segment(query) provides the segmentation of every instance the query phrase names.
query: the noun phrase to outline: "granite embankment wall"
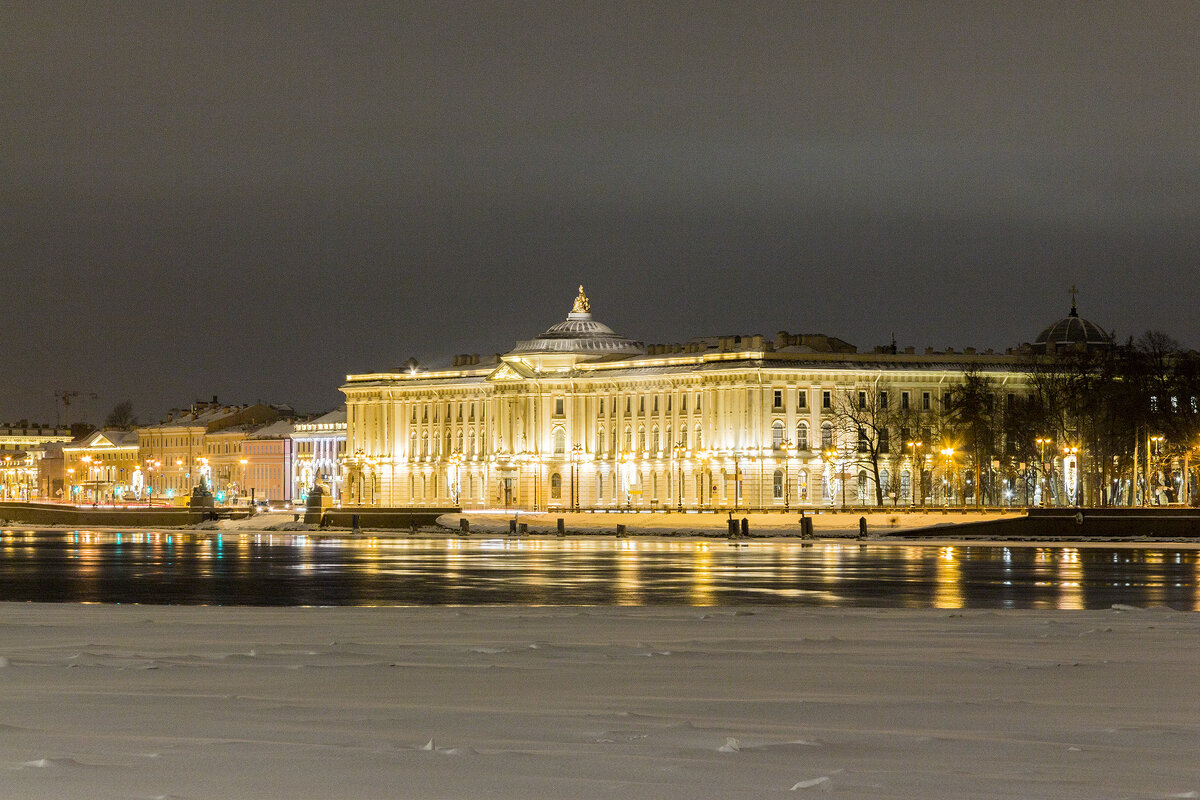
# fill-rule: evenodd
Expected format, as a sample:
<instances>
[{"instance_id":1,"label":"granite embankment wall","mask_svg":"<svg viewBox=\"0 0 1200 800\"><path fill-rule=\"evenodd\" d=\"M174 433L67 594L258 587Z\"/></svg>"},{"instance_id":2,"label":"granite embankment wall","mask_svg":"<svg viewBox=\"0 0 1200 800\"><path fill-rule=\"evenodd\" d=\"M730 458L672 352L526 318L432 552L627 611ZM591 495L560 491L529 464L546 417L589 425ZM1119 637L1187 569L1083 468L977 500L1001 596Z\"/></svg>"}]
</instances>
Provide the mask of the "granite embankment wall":
<instances>
[{"instance_id":1,"label":"granite embankment wall","mask_svg":"<svg viewBox=\"0 0 1200 800\"><path fill-rule=\"evenodd\" d=\"M85 527L177 527L199 523L213 514L212 510L172 507L150 508L128 508L80 507L38 503L0 502L0 520L29 525L61 525Z\"/></svg>"},{"instance_id":2,"label":"granite embankment wall","mask_svg":"<svg viewBox=\"0 0 1200 800\"><path fill-rule=\"evenodd\" d=\"M400 530L416 528L435 527L437 518L445 514L456 514L462 512L460 507L428 508L337 507L320 510L308 509L305 514L305 523L317 524L323 527L350 528L354 527L385 530Z\"/></svg>"},{"instance_id":3,"label":"granite embankment wall","mask_svg":"<svg viewBox=\"0 0 1200 800\"><path fill-rule=\"evenodd\" d=\"M1188 508L1151 507L1147 508L1060 508L1030 509L1027 515L1011 518L907 529L885 532L887 536L906 538L927 538L942 535L963 535L993 538L1066 539L1147 537L1152 538L1200 538L1200 510Z\"/></svg>"}]
</instances>

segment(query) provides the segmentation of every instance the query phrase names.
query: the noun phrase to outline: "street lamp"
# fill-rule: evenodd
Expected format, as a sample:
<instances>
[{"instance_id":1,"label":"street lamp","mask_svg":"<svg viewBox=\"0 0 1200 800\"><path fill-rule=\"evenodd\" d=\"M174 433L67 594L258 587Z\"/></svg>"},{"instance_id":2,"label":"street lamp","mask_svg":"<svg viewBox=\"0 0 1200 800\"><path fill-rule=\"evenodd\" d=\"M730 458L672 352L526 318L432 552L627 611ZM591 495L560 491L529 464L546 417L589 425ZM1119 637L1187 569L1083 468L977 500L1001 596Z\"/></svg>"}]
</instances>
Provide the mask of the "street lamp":
<instances>
[{"instance_id":1,"label":"street lamp","mask_svg":"<svg viewBox=\"0 0 1200 800\"><path fill-rule=\"evenodd\" d=\"M794 443L789 439L786 438L781 441L780 445L784 452L783 465L783 483L785 507L785 513L790 510L790 482L789 471L790 453Z\"/></svg>"},{"instance_id":2,"label":"street lamp","mask_svg":"<svg viewBox=\"0 0 1200 800\"><path fill-rule=\"evenodd\" d=\"M916 455L917 449L922 446L923 442L918 440L907 441L906 446L910 448L913 475L910 481L910 490L912 494L910 506L916 506L918 493L922 495L922 505L923 503L923 479L921 474L921 470L917 462Z\"/></svg>"},{"instance_id":3,"label":"street lamp","mask_svg":"<svg viewBox=\"0 0 1200 800\"><path fill-rule=\"evenodd\" d=\"M455 452L449 456L448 460L454 469L454 481L452 495L453 504L456 506L460 505L461 491L461 465L463 457L461 452Z\"/></svg>"},{"instance_id":4,"label":"street lamp","mask_svg":"<svg viewBox=\"0 0 1200 800\"><path fill-rule=\"evenodd\" d=\"M1042 483L1043 487L1042 491L1041 504L1043 506L1047 505L1047 495L1049 491L1049 486L1046 474L1045 446L1053 441L1048 437L1037 437L1035 440L1039 447L1040 470L1042 477Z\"/></svg>"},{"instance_id":5,"label":"street lamp","mask_svg":"<svg viewBox=\"0 0 1200 800\"><path fill-rule=\"evenodd\" d=\"M945 457L946 461L945 471L943 481L943 489L944 495L943 499L944 505L949 506L950 496L950 492L952 488L953 470L953 457L955 452L953 447L946 447L939 452Z\"/></svg>"},{"instance_id":6,"label":"street lamp","mask_svg":"<svg viewBox=\"0 0 1200 800\"><path fill-rule=\"evenodd\" d=\"M579 498L580 492L579 469L579 463L582 457L583 449L583 445L578 443L572 446L572 510L578 513L580 506Z\"/></svg>"},{"instance_id":7,"label":"street lamp","mask_svg":"<svg viewBox=\"0 0 1200 800\"><path fill-rule=\"evenodd\" d=\"M1146 488L1144 498L1146 506L1151 505L1151 482L1152 478L1151 461L1152 454L1157 456L1162 443L1166 438L1161 435L1148 437L1148 443L1146 457Z\"/></svg>"},{"instance_id":8,"label":"street lamp","mask_svg":"<svg viewBox=\"0 0 1200 800\"><path fill-rule=\"evenodd\" d=\"M682 454L686 451L686 447L681 440L673 445L673 453L678 481L677 508L678 512L683 512L683 477Z\"/></svg>"}]
</instances>

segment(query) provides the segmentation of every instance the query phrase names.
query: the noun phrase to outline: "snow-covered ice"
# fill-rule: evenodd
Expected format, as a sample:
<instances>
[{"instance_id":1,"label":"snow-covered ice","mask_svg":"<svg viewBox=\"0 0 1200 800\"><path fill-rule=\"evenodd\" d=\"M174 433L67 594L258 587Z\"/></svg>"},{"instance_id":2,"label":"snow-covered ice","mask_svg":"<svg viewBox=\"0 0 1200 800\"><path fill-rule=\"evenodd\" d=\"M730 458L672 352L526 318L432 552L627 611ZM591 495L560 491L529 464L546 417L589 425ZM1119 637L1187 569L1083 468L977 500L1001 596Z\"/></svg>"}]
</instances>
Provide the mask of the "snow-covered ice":
<instances>
[{"instance_id":1,"label":"snow-covered ice","mask_svg":"<svg viewBox=\"0 0 1200 800\"><path fill-rule=\"evenodd\" d=\"M881 798L1155 798L1200 797L1200 614L1130 609L1069 612L737 608L245 608L0 604L0 766L0 798L754 798L823 795Z\"/></svg>"}]
</instances>

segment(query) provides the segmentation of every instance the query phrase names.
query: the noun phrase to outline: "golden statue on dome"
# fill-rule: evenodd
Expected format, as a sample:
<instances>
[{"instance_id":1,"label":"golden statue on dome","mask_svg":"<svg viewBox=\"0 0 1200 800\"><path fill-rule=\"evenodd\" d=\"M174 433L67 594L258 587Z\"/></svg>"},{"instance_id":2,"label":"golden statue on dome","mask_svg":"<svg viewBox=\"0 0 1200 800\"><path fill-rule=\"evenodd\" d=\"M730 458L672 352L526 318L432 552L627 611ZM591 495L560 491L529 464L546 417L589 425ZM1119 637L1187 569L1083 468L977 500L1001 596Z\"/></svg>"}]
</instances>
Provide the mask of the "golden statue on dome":
<instances>
[{"instance_id":1,"label":"golden statue on dome","mask_svg":"<svg viewBox=\"0 0 1200 800\"><path fill-rule=\"evenodd\" d=\"M575 299L572 309L572 313L590 313L590 303L588 298L585 293L582 285L580 285L578 291L578 295Z\"/></svg>"}]
</instances>

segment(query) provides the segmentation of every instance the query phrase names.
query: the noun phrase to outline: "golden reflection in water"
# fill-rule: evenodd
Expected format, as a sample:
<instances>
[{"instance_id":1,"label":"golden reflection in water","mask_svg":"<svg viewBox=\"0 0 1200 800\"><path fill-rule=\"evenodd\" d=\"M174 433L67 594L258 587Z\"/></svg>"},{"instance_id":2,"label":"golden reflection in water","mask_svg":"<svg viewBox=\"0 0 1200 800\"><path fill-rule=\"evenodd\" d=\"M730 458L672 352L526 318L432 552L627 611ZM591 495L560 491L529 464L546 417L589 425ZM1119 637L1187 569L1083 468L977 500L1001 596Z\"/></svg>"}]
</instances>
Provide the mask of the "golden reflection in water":
<instances>
[{"instance_id":1,"label":"golden reflection in water","mask_svg":"<svg viewBox=\"0 0 1200 800\"><path fill-rule=\"evenodd\" d=\"M1061 610L1084 610L1084 605L1082 588L1083 572L1079 549L1074 548L1064 548L1059 557L1058 570L1059 595L1057 608Z\"/></svg>"},{"instance_id":2,"label":"golden reflection in water","mask_svg":"<svg viewBox=\"0 0 1200 800\"><path fill-rule=\"evenodd\" d=\"M617 555L616 604L621 605L641 605L641 596L642 590L639 573L640 567L637 541L617 541Z\"/></svg>"},{"instance_id":3,"label":"golden reflection in water","mask_svg":"<svg viewBox=\"0 0 1200 800\"><path fill-rule=\"evenodd\" d=\"M1157 570L1146 574L1145 579L1146 605L1151 606L1165 605L1166 600L1166 586L1167 576L1165 570L1161 568L1165 566L1166 560L1165 554L1160 551L1147 551L1144 555L1144 563L1157 566Z\"/></svg>"},{"instance_id":4,"label":"golden reflection in water","mask_svg":"<svg viewBox=\"0 0 1200 800\"><path fill-rule=\"evenodd\" d=\"M1054 571L1056 568L1053 551L1047 548L1034 548L1032 570L1033 584L1035 591L1030 600L1030 608L1044 610L1054 609L1056 600L1047 592L1038 593L1037 590L1045 589L1053 586Z\"/></svg>"},{"instance_id":5,"label":"golden reflection in water","mask_svg":"<svg viewBox=\"0 0 1200 800\"><path fill-rule=\"evenodd\" d=\"M963 607L962 576L961 568L954 547L943 547L939 549L935 564L935 583L933 603L935 608L944 609L957 609Z\"/></svg>"},{"instance_id":6,"label":"golden reflection in water","mask_svg":"<svg viewBox=\"0 0 1200 800\"><path fill-rule=\"evenodd\" d=\"M693 558L693 569L691 590L689 596L690 605L701 606L707 606L714 605L714 598L712 568L712 553L708 542L699 542L694 545Z\"/></svg>"}]
</instances>

